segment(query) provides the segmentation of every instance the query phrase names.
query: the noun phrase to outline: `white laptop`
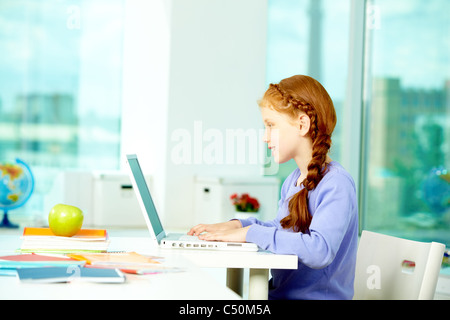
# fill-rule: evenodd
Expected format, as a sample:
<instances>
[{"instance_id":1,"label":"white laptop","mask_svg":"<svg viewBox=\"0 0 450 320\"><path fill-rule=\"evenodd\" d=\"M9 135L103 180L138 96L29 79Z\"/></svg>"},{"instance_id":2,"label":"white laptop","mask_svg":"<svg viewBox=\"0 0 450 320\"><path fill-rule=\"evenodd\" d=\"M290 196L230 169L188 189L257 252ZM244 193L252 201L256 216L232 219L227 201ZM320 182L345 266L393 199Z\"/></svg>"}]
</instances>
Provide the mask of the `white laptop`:
<instances>
[{"instance_id":1,"label":"white laptop","mask_svg":"<svg viewBox=\"0 0 450 320\"><path fill-rule=\"evenodd\" d=\"M127 155L127 160L130 170L130 178L143 214L152 239L156 242L163 248L201 249L208 250L248 251L257 251L258 247L255 243L228 242L214 241L207 241L201 240L196 236L192 236L185 234L166 234L160 220L149 190L136 155L132 155Z\"/></svg>"}]
</instances>

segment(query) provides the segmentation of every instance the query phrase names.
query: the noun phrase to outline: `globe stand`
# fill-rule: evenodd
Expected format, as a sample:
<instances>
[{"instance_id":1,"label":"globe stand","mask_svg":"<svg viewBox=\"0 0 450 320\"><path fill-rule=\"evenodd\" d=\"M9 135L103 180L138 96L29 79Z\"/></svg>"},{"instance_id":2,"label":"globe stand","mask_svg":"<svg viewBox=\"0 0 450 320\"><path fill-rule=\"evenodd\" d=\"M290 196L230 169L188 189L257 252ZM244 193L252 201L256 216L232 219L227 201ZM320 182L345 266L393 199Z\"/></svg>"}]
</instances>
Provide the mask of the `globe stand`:
<instances>
[{"instance_id":1,"label":"globe stand","mask_svg":"<svg viewBox=\"0 0 450 320\"><path fill-rule=\"evenodd\" d=\"M11 223L8 218L7 212L5 209L2 221L0 224L0 228L18 228L19 226L19 225Z\"/></svg>"}]
</instances>

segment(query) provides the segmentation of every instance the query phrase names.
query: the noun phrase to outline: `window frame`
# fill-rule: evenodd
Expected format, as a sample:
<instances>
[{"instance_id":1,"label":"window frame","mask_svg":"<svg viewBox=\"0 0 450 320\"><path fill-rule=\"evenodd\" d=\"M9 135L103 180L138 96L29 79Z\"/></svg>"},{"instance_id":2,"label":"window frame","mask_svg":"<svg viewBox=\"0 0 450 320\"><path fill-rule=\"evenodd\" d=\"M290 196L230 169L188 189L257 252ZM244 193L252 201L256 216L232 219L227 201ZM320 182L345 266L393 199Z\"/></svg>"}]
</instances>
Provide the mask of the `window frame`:
<instances>
[{"instance_id":1,"label":"window frame","mask_svg":"<svg viewBox=\"0 0 450 320\"><path fill-rule=\"evenodd\" d=\"M364 159L367 135L365 131L367 120L367 113L365 109L364 96L365 73L364 71L366 46L365 48L366 14L366 0L351 0L349 40L349 56L347 86L343 120L342 151L342 164L349 172L354 179L357 193L359 212L359 232L362 232L364 224L365 200L365 172Z\"/></svg>"}]
</instances>

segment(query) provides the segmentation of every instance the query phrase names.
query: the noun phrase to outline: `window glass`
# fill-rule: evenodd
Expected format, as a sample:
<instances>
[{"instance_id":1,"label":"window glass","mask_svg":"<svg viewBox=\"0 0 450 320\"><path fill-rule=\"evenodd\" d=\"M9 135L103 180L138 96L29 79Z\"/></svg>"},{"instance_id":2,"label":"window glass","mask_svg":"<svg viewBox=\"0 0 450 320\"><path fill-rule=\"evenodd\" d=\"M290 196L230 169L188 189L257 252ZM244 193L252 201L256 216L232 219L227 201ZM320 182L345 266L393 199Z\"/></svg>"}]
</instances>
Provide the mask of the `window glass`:
<instances>
[{"instance_id":1,"label":"window glass","mask_svg":"<svg viewBox=\"0 0 450 320\"><path fill-rule=\"evenodd\" d=\"M92 1L65 1L3 0L0 4L0 102L0 161L14 161L17 157L29 165L35 177L35 191L26 205L11 212L10 220L20 220L21 215L40 219L47 214L42 213L44 197L50 189L57 174L65 169L117 169L119 165L121 97L121 73L123 18L123 1L96 0Z\"/></svg>"},{"instance_id":2,"label":"window glass","mask_svg":"<svg viewBox=\"0 0 450 320\"><path fill-rule=\"evenodd\" d=\"M267 73L267 84L278 82L284 78L297 74L303 74L311 76L321 82L332 98L338 117L338 122L332 137L333 145L331 151L331 158L340 162L341 154L341 135L342 117L344 105L348 67L349 24L350 16L350 0L269 0L268 5ZM284 180L297 164L292 160L284 165L280 165L278 175L280 179Z\"/></svg>"},{"instance_id":3,"label":"window glass","mask_svg":"<svg viewBox=\"0 0 450 320\"><path fill-rule=\"evenodd\" d=\"M450 245L450 78L450 2L444 0L422 1L401 0L395 1L376 0L367 2L365 66L365 123L365 152L362 163L364 193L361 228L421 241L438 241Z\"/></svg>"}]
</instances>

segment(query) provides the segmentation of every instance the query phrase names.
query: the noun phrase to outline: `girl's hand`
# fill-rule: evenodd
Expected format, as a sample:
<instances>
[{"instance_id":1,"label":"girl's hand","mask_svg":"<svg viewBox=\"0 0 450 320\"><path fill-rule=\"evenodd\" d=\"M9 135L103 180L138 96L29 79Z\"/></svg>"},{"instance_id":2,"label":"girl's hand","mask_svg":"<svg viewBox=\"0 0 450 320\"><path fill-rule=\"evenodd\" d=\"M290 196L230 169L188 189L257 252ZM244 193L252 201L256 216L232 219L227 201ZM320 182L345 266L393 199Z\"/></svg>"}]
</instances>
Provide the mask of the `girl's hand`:
<instances>
[{"instance_id":1,"label":"girl's hand","mask_svg":"<svg viewBox=\"0 0 450 320\"><path fill-rule=\"evenodd\" d=\"M239 220L232 220L227 222L212 224L200 224L191 228L188 233L188 235L192 235L197 236L204 232L213 232L230 230L240 228L242 228L242 225Z\"/></svg>"},{"instance_id":2,"label":"girl's hand","mask_svg":"<svg viewBox=\"0 0 450 320\"><path fill-rule=\"evenodd\" d=\"M245 242L246 240L246 235L248 230L250 226L246 226L248 227L234 229L222 230L211 232L206 233L199 236L199 239L203 240L214 241L238 242Z\"/></svg>"}]
</instances>

